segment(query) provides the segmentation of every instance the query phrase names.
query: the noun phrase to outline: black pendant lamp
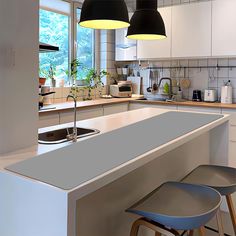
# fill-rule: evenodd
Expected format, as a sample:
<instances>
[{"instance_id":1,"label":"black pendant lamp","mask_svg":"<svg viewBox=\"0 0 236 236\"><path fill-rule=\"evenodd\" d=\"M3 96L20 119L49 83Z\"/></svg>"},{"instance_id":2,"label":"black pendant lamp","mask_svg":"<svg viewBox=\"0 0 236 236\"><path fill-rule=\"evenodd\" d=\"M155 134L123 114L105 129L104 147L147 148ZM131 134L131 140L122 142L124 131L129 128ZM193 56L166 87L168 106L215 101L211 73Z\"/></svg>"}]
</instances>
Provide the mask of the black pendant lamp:
<instances>
[{"instance_id":1,"label":"black pendant lamp","mask_svg":"<svg viewBox=\"0 0 236 236\"><path fill-rule=\"evenodd\" d=\"M85 0L82 6L81 15L79 24L84 27L88 28L97 29L113 29L126 28L130 26L127 6L124 0Z\"/></svg>"},{"instance_id":2,"label":"black pendant lamp","mask_svg":"<svg viewBox=\"0 0 236 236\"><path fill-rule=\"evenodd\" d=\"M132 17L130 21L130 26L128 29L127 37L131 39L142 40L158 40L167 38L166 34L165 25L161 15L160 14L157 10L158 4L157 5L157 0L136 0L136 10Z\"/></svg>"}]
</instances>

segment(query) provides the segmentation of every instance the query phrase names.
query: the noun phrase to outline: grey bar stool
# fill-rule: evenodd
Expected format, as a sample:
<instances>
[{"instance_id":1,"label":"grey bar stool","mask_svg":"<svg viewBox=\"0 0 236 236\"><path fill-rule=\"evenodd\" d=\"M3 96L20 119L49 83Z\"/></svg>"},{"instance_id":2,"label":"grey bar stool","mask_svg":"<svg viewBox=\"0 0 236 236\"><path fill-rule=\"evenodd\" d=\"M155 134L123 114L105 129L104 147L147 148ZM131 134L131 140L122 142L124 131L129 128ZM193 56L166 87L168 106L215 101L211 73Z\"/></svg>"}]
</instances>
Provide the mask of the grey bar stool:
<instances>
[{"instance_id":1,"label":"grey bar stool","mask_svg":"<svg viewBox=\"0 0 236 236\"><path fill-rule=\"evenodd\" d=\"M138 236L139 226L144 226L153 230L156 236L166 235L167 236L174 236L179 235L178 230L188 231L188 235L193 235L194 229L198 229L201 236L205 236L204 225L212 219L218 212L221 202L221 195L214 189L204 186L175 182L167 182L162 185L125 211L132 213L142 216L142 217L133 223L130 236Z\"/></svg>"},{"instance_id":2,"label":"grey bar stool","mask_svg":"<svg viewBox=\"0 0 236 236\"><path fill-rule=\"evenodd\" d=\"M201 165L195 169L188 175L184 178L182 182L186 183L197 184L208 186L217 190L221 195L226 197L227 203L229 210L234 230L236 236L236 215L235 210L233 205L232 196L233 193L236 192L236 169L234 168L221 166L211 165Z\"/></svg>"}]
</instances>

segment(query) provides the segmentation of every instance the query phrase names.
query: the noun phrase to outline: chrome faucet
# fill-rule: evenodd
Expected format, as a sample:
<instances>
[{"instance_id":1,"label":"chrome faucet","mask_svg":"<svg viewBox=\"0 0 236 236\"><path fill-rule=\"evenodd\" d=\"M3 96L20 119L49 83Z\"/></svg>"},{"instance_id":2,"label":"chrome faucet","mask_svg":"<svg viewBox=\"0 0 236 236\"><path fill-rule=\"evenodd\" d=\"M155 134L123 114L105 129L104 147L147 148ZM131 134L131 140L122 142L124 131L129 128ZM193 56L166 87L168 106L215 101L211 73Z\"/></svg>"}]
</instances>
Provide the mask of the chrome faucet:
<instances>
[{"instance_id":1,"label":"chrome faucet","mask_svg":"<svg viewBox=\"0 0 236 236\"><path fill-rule=\"evenodd\" d=\"M68 102L69 98L72 98L74 102L74 121L73 132L72 134L68 134L67 136L67 140L70 141L77 142L77 124L76 126L77 118L77 101L75 96L73 95L69 95L67 96L67 100Z\"/></svg>"},{"instance_id":2,"label":"chrome faucet","mask_svg":"<svg viewBox=\"0 0 236 236\"><path fill-rule=\"evenodd\" d=\"M158 89L159 89L162 81L165 80L169 80L170 82L169 95L169 99L172 99L172 95L173 93L172 89L173 85L172 87L172 82L171 78L166 77L162 77L164 78L161 78L158 85Z\"/></svg>"}]
</instances>

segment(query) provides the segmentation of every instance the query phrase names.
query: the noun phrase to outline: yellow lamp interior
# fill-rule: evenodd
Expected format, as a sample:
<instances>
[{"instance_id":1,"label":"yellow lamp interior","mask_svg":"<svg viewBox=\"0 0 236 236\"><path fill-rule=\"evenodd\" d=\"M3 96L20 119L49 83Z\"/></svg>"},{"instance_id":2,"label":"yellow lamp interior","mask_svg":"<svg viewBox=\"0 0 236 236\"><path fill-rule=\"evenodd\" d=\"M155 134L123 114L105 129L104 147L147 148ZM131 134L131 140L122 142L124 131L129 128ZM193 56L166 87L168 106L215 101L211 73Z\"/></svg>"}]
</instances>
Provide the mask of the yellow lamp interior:
<instances>
[{"instance_id":1,"label":"yellow lamp interior","mask_svg":"<svg viewBox=\"0 0 236 236\"><path fill-rule=\"evenodd\" d=\"M115 29L126 28L130 26L130 24L126 22L114 20L87 20L89 21L84 21L79 23L82 27L96 29Z\"/></svg>"},{"instance_id":2,"label":"yellow lamp interior","mask_svg":"<svg viewBox=\"0 0 236 236\"><path fill-rule=\"evenodd\" d=\"M129 35L126 37L130 39L141 40L160 40L168 38L164 35L148 34L135 34L133 35Z\"/></svg>"}]
</instances>

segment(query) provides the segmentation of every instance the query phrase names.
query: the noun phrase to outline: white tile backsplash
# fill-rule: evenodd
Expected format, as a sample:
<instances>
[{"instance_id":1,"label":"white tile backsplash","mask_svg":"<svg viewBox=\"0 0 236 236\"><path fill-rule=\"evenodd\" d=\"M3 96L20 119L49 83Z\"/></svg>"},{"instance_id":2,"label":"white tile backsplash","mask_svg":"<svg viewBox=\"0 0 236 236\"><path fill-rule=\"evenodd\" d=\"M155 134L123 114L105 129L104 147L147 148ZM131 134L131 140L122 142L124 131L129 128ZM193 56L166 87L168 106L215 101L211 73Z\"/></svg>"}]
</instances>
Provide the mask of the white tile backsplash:
<instances>
[{"instance_id":1,"label":"white tile backsplash","mask_svg":"<svg viewBox=\"0 0 236 236\"><path fill-rule=\"evenodd\" d=\"M191 80L191 85L189 89L183 89L183 94L186 99L191 99L193 90L197 89L202 91L203 93L205 89L216 89L218 92L218 100L220 100L221 92L221 87L226 81L230 80L233 87L233 94L234 102L236 102L236 68L230 68L230 66L236 66L236 59L224 59L201 59L187 60L153 61L150 64L150 66L163 67L175 66L192 67L200 67L196 68L176 69L169 69L159 70L160 77L170 77L173 79L180 80L186 78ZM149 76L150 72L146 69L141 71L141 75L144 79L143 80L143 90L145 95L158 96L149 94L146 90L150 83L149 80ZM229 66L229 68L223 68L217 69L217 65L222 66ZM148 62L143 61L142 66L144 67L148 65ZM206 66L212 66L215 68L200 68ZM132 63L132 68L134 65Z\"/></svg>"}]
</instances>

